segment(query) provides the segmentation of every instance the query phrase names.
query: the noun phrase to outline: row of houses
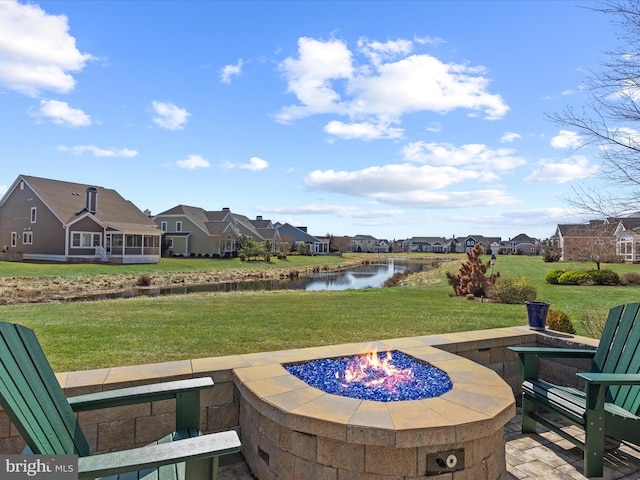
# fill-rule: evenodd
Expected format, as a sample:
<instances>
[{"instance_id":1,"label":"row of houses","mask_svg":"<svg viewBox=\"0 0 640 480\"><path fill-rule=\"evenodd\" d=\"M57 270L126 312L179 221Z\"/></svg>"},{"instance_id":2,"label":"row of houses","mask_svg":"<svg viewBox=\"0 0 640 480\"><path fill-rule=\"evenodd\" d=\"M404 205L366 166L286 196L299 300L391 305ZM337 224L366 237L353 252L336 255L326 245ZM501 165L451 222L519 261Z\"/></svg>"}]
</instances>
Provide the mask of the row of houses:
<instances>
[{"instance_id":1,"label":"row of houses","mask_svg":"<svg viewBox=\"0 0 640 480\"><path fill-rule=\"evenodd\" d=\"M313 236L303 227L273 222L260 216L254 219L232 212L229 208L213 211L191 206L179 205L154 216L147 211L143 212L112 189L24 175L20 175L0 200L0 259L13 260L21 259L72 262L89 261L119 263L158 263L162 256L228 257L237 255L242 237L248 237L263 245L270 244L274 253L292 251L302 245L307 254L322 255L337 252L367 252L371 253L410 252L448 253L469 251L478 243L489 253L518 253L532 255L541 253L540 241L523 234L503 242L500 238L475 235L447 239L438 237L416 237L400 240L377 239L369 235L357 235L353 237Z\"/></svg>"}]
</instances>

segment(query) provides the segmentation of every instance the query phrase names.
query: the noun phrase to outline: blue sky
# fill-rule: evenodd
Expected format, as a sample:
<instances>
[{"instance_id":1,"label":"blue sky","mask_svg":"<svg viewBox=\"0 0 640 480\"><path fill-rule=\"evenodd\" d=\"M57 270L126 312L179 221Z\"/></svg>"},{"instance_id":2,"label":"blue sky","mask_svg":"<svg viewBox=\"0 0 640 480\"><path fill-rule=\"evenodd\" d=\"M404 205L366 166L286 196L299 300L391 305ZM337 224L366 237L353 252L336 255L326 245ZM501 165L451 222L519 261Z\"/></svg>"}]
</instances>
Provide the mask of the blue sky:
<instances>
[{"instance_id":1,"label":"blue sky","mask_svg":"<svg viewBox=\"0 0 640 480\"><path fill-rule=\"evenodd\" d=\"M572 150L578 134L549 121L545 113L585 104L584 73L599 69L606 52L618 46L613 18L583 7L598 4L572 1L268 1L45 1L28 3L0 0L0 195L22 174L113 188L137 206L156 214L182 203L215 211L228 206L233 212L308 227L309 233L343 235L369 234L386 239L479 234L507 239L523 232L544 239L553 234L556 224L582 221L565 200L580 186L603 188L595 149Z\"/></svg>"}]
</instances>

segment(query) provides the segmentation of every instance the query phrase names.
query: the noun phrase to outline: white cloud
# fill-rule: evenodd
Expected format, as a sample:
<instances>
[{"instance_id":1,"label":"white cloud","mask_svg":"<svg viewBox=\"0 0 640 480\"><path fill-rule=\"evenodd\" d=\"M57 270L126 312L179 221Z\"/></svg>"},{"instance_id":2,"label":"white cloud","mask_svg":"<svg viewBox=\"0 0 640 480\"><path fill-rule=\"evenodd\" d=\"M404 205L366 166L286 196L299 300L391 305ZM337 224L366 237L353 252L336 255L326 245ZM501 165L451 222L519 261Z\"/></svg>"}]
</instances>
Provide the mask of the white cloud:
<instances>
[{"instance_id":1,"label":"white cloud","mask_svg":"<svg viewBox=\"0 0 640 480\"><path fill-rule=\"evenodd\" d=\"M80 155L86 152L92 153L96 157L118 157L131 158L137 156L138 152L134 150L123 148L125 149L117 149L113 147L103 148L91 145L81 146L74 146L70 147L62 145L57 147L57 151L69 152L75 155Z\"/></svg>"},{"instance_id":2,"label":"white cloud","mask_svg":"<svg viewBox=\"0 0 640 480\"><path fill-rule=\"evenodd\" d=\"M501 143L510 143L516 140L521 139L522 139L522 135L514 132L506 132L500 139Z\"/></svg>"},{"instance_id":3,"label":"white cloud","mask_svg":"<svg viewBox=\"0 0 640 480\"><path fill-rule=\"evenodd\" d=\"M0 1L0 83L8 88L30 96L37 96L43 89L63 93L71 91L75 86L75 80L69 72L78 72L83 69L86 63L94 58L89 54L83 54L77 49L75 38L69 34L67 17L60 15L49 15L37 5L6 1Z\"/></svg>"},{"instance_id":4,"label":"white cloud","mask_svg":"<svg viewBox=\"0 0 640 480\"><path fill-rule=\"evenodd\" d=\"M505 148L493 149L483 144L467 144L459 147L445 143L429 143L420 141L407 144L402 150L403 156L409 161L419 163L426 163L436 165L462 167L470 169L509 170L523 165L527 163L525 159L514 155L514 150Z\"/></svg>"},{"instance_id":5,"label":"white cloud","mask_svg":"<svg viewBox=\"0 0 640 480\"><path fill-rule=\"evenodd\" d=\"M558 134L552 138L550 143L553 148L560 149L569 149L578 148L582 143L582 137L578 133L571 131L565 130L561 130Z\"/></svg>"},{"instance_id":6,"label":"white cloud","mask_svg":"<svg viewBox=\"0 0 640 480\"><path fill-rule=\"evenodd\" d=\"M371 196L376 200L393 205L401 205L409 207L434 208L444 209L451 208L480 207L487 206L510 205L520 202L518 200L501 190L493 189L488 190L452 191L442 191L438 192L428 191L416 191L392 194L386 193L379 193Z\"/></svg>"},{"instance_id":7,"label":"white cloud","mask_svg":"<svg viewBox=\"0 0 640 480\"><path fill-rule=\"evenodd\" d=\"M226 168L232 169L234 168L245 169L255 171L259 171L268 168L269 164L268 162L258 157L251 157L248 163L242 164L237 164L230 162L226 162L223 166Z\"/></svg>"},{"instance_id":8,"label":"white cloud","mask_svg":"<svg viewBox=\"0 0 640 480\"><path fill-rule=\"evenodd\" d=\"M190 114L187 110L170 103L166 103L153 100L152 105L155 115L153 118L153 122L163 128L171 130L183 130Z\"/></svg>"},{"instance_id":9,"label":"white cloud","mask_svg":"<svg viewBox=\"0 0 640 480\"><path fill-rule=\"evenodd\" d=\"M73 128L83 126L88 126L92 124L91 118L80 109L74 109L66 102L55 100L40 100L40 107L38 111L30 111L30 114L35 117L47 118L54 124Z\"/></svg>"},{"instance_id":10,"label":"white cloud","mask_svg":"<svg viewBox=\"0 0 640 480\"><path fill-rule=\"evenodd\" d=\"M369 218L378 216L383 217L390 217L402 215L404 211L399 209L391 210L364 210L357 206L329 204L308 204L310 205L277 207L260 207L259 210L265 212L281 215L330 215L342 218Z\"/></svg>"},{"instance_id":11,"label":"white cloud","mask_svg":"<svg viewBox=\"0 0 640 480\"><path fill-rule=\"evenodd\" d=\"M532 174L525 178L525 182L529 183L544 182L549 182L561 184L576 180L580 180L597 174L599 170L598 165L591 165L586 157L582 156L574 156L559 162L554 162L542 159L539 163L540 167L535 169Z\"/></svg>"},{"instance_id":12,"label":"white cloud","mask_svg":"<svg viewBox=\"0 0 640 480\"><path fill-rule=\"evenodd\" d=\"M242 69L243 63L242 59L239 59L236 65L227 65L222 68L220 74L220 80L222 83L231 84L231 77L235 75L240 75Z\"/></svg>"},{"instance_id":13,"label":"white cloud","mask_svg":"<svg viewBox=\"0 0 640 480\"><path fill-rule=\"evenodd\" d=\"M377 194L390 193L396 194L408 191L442 189L450 185L469 180L479 181L485 179L488 174L481 172L448 167L418 166L410 164L391 164L380 167L369 167L361 170L351 171L317 170L310 173L305 179L305 183L309 188L321 190L360 196L368 196L377 198Z\"/></svg>"},{"instance_id":14,"label":"white cloud","mask_svg":"<svg viewBox=\"0 0 640 480\"><path fill-rule=\"evenodd\" d=\"M402 138L405 129L391 127L390 125L374 124L367 122L346 124L340 121L335 120L330 122L324 127L324 131L331 135L345 139L356 139L369 140L385 138L392 138L390 139Z\"/></svg>"},{"instance_id":15,"label":"white cloud","mask_svg":"<svg viewBox=\"0 0 640 480\"><path fill-rule=\"evenodd\" d=\"M431 55L411 53L415 43L402 39L383 43L360 39L358 43L361 61L354 60L354 55L344 42L335 39L326 41L303 37L298 40L298 56L285 59L280 66L288 83L288 91L297 97L299 103L282 108L275 119L283 123L289 123L301 118L317 114L334 114L348 117L352 125L387 125L399 122L402 116L410 113L426 111L445 113L458 109L467 109L472 114L483 113L485 118L491 120L501 118L508 112L509 108L500 95L488 92L489 82L484 67L476 67L466 64L444 63ZM370 130L362 129L363 138L370 138ZM348 138L355 138L355 129ZM345 129L337 129L338 134Z\"/></svg>"},{"instance_id":16,"label":"white cloud","mask_svg":"<svg viewBox=\"0 0 640 480\"><path fill-rule=\"evenodd\" d=\"M182 168L190 169L205 168L210 167L210 162L203 157L199 155L192 154L188 155L186 159L177 161L176 165Z\"/></svg>"}]
</instances>

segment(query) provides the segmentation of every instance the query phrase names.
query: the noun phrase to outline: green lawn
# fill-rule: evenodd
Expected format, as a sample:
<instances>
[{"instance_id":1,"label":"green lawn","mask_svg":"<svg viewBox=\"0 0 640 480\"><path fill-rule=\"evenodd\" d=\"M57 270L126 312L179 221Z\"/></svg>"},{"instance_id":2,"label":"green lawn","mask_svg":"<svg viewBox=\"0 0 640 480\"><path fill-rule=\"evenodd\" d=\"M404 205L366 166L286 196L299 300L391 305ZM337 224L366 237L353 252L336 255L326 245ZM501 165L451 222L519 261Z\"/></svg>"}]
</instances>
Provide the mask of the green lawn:
<instances>
[{"instance_id":1,"label":"green lawn","mask_svg":"<svg viewBox=\"0 0 640 480\"><path fill-rule=\"evenodd\" d=\"M128 299L80 303L58 303L6 306L0 307L0 319L30 326L35 329L55 370L64 371L116 366L332 344L372 341L391 338L500 327L526 324L525 306L473 302L451 296L452 288L443 280L428 286L348 291L319 291L239 292ZM617 304L640 300L640 287L583 287L546 285L543 277L549 270L576 266L558 263L546 264L539 257L499 256L495 269L503 276L520 276L529 278L538 288L538 298L569 314L580 333L581 329L577 319L582 312L595 308L605 311ZM615 271L640 271L637 265L610 265ZM591 268L588 264L578 268Z\"/></svg>"}]
</instances>

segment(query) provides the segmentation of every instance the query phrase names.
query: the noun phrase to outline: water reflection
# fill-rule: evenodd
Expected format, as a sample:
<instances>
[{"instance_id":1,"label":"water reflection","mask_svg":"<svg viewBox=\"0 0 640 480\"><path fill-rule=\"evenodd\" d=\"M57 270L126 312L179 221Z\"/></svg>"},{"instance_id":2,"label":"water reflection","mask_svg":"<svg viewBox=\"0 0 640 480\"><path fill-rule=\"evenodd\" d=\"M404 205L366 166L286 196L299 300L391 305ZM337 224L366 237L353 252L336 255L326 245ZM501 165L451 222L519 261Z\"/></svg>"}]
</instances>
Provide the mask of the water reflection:
<instances>
[{"instance_id":1,"label":"water reflection","mask_svg":"<svg viewBox=\"0 0 640 480\"><path fill-rule=\"evenodd\" d=\"M407 269L406 265L396 265L393 260L385 264L374 264L343 272L335 273L330 273L312 276L305 286L305 290L311 291L322 290L341 290L371 288L379 288L396 273L403 272Z\"/></svg>"},{"instance_id":2,"label":"water reflection","mask_svg":"<svg viewBox=\"0 0 640 480\"><path fill-rule=\"evenodd\" d=\"M308 277L292 280L287 279L279 280L261 280L245 281L214 284L191 285L155 288L143 288L112 294L101 294L92 298L98 300L118 298L128 298L140 296L158 296L193 293L245 291L258 290L277 290L288 289L314 291L325 290L340 290L374 288L379 288L395 274L404 272L408 269L417 272L431 268L431 263L392 259L387 262L356 266L344 271L314 274Z\"/></svg>"}]
</instances>

